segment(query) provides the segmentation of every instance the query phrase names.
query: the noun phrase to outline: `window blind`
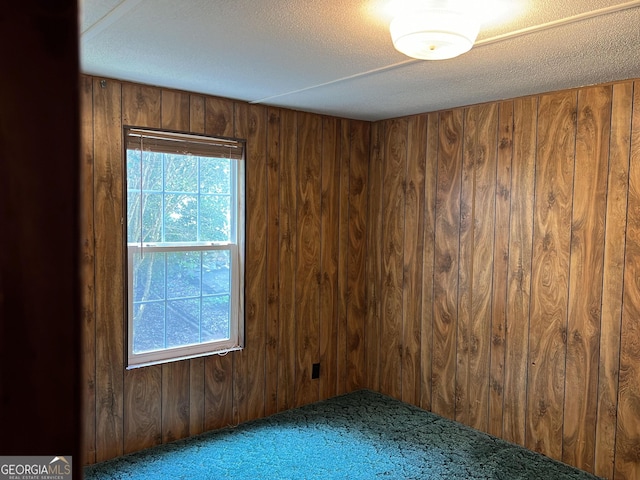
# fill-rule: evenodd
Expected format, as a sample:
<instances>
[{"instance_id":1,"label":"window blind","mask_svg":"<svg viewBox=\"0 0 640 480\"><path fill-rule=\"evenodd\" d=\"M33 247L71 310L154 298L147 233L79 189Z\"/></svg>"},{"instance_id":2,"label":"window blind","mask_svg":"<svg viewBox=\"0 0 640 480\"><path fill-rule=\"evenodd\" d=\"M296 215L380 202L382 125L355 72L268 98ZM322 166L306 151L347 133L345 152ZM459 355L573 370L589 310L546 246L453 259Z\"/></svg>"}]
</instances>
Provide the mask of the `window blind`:
<instances>
[{"instance_id":1,"label":"window blind","mask_svg":"<svg viewBox=\"0 0 640 480\"><path fill-rule=\"evenodd\" d=\"M141 150L142 148L146 151L169 153L174 153L206 157L225 158L240 160L244 158L244 142L237 140L169 132L137 128L125 128L125 148L133 150Z\"/></svg>"}]
</instances>

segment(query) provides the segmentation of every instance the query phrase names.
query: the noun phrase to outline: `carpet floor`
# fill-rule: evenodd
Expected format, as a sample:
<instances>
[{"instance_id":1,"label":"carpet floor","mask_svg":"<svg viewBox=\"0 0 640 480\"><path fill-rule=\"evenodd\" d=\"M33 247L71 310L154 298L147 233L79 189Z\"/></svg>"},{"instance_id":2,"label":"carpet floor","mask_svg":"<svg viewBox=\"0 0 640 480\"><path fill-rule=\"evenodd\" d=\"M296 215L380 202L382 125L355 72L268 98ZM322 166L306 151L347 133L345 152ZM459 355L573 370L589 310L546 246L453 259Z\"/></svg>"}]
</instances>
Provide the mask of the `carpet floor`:
<instances>
[{"instance_id":1,"label":"carpet floor","mask_svg":"<svg viewBox=\"0 0 640 480\"><path fill-rule=\"evenodd\" d=\"M535 453L383 395L366 389L280 413L231 428L211 432L121 457L84 468L86 480L199 479L485 479L521 480L528 479L567 479L592 480L596 477Z\"/></svg>"}]
</instances>

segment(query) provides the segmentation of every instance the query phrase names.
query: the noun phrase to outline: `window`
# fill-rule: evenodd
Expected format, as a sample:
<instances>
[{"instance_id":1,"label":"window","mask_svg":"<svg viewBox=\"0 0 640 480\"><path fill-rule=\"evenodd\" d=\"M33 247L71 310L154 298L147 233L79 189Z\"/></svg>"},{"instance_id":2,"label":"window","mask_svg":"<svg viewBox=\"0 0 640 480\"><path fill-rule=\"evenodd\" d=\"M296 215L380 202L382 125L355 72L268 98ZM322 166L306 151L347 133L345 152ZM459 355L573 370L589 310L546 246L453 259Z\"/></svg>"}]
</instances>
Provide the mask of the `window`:
<instances>
[{"instance_id":1,"label":"window","mask_svg":"<svg viewBox=\"0 0 640 480\"><path fill-rule=\"evenodd\" d=\"M125 128L126 166L126 211L128 327L128 368L239 349L243 347L244 303L244 143L239 141L133 128Z\"/></svg>"}]
</instances>

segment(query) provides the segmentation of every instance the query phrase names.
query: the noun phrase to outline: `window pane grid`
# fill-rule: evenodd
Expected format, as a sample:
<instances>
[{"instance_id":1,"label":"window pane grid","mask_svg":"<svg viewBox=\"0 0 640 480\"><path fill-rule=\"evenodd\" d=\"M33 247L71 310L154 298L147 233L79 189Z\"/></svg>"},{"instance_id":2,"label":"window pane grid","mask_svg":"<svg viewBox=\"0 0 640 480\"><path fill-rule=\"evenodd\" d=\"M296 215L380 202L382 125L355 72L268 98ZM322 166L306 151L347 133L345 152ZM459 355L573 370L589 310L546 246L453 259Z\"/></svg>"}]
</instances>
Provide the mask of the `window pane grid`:
<instances>
[{"instance_id":1,"label":"window pane grid","mask_svg":"<svg viewBox=\"0 0 640 480\"><path fill-rule=\"evenodd\" d=\"M206 354L209 343L213 343L220 352L241 348L244 336L238 323L243 314L242 301L243 280L234 269L243 267L242 252L235 243L238 238L238 222L245 222L239 206L238 189L238 166L243 160L190 155L178 153L149 152L128 147L126 152L127 170L127 236L129 263L129 367Z\"/></svg>"},{"instance_id":2,"label":"window pane grid","mask_svg":"<svg viewBox=\"0 0 640 480\"><path fill-rule=\"evenodd\" d=\"M167 177L166 166L168 162L165 154L146 154L148 152L128 151L128 161L136 175L129 175L127 194L133 203L138 202L138 206L128 205L135 210L129 212L129 222L130 229L129 242L159 242L169 243L177 241L183 242L224 241L234 242L236 237L235 223L230 220L237 217L237 207L235 187L237 176L236 162L224 159L228 176L223 183L217 182L214 187L203 188L202 163L213 159L205 157L191 157L196 175L194 189L183 189L167 188ZM183 216L177 212L168 212L171 207L169 199L174 206L182 204L184 206L195 201L195 234L190 238L168 238L167 212L179 220ZM223 208L226 212L222 226L214 231L203 232L203 224L211 219L210 211L205 212L204 207L205 202L209 206L209 210ZM149 155L156 155L154 162L163 167L157 168L160 178L156 180L147 178L151 175L145 170L144 164L152 161ZM158 216L158 231L154 231L153 225L149 226L149 217L153 217ZM158 207L154 207L156 195L159 203ZM134 167L137 162L140 166L140 171ZM160 210L156 215L155 208Z\"/></svg>"},{"instance_id":3,"label":"window pane grid","mask_svg":"<svg viewBox=\"0 0 640 480\"><path fill-rule=\"evenodd\" d=\"M170 283L165 280L163 287L163 298L152 298L148 299L139 295L140 285L134 289L132 302L134 312L143 312L146 306L162 306L153 310L163 312L162 342L150 341L155 345L155 349L168 348L182 345L179 340L172 339L172 327L169 323L170 318L181 320L183 329L193 328L197 330L197 339L192 339L196 343L211 340L205 337L203 330L205 322L211 320L211 335L215 337L215 330L226 333L225 338L229 338L230 311L228 305L221 324L220 317L216 320L207 318L205 312L205 300L212 304L229 304L228 300L231 294L231 273L224 263L221 267L217 265L208 273L219 275L221 269L223 277L215 284L219 287L226 285L220 292L209 293L204 291L206 266L207 262L205 256L220 253L227 258L231 254L229 249L211 248L199 251L185 250L173 251L169 253L155 252L142 252L133 253L133 271L146 266L142 264L146 255L147 262L152 264L156 261L163 261L164 279L173 278L170 269L171 261L170 254L179 258L179 254L197 254L197 274L199 278L198 291L191 295L179 295L170 290ZM198 302L198 311L197 315L179 308L180 304L187 304L191 302ZM138 349L135 337L133 353L140 353L150 349ZM138 277L151 283L152 279L146 278L141 273ZM141 322L140 315L134 315L134 321ZM153 251L162 250L162 247L154 247ZM145 288L142 292L148 292L150 288ZM156 259L151 259L150 255L155 255Z\"/></svg>"},{"instance_id":4,"label":"window pane grid","mask_svg":"<svg viewBox=\"0 0 640 480\"><path fill-rule=\"evenodd\" d=\"M169 301L180 300L191 300L203 298L223 298L229 295L223 294L210 294L208 295L204 294L202 295L189 296L179 297L172 297L167 299L151 300L145 300L133 301L134 305L143 305L147 304L160 303Z\"/></svg>"}]
</instances>

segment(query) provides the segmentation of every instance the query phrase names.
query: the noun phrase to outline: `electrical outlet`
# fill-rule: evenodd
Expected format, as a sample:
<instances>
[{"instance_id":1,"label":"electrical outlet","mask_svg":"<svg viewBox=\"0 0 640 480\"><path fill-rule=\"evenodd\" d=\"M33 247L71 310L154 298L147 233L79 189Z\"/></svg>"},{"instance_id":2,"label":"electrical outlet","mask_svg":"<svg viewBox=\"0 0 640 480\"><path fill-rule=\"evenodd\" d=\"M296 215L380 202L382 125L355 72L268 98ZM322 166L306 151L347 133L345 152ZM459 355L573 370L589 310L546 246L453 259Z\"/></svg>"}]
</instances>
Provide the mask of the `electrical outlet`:
<instances>
[{"instance_id":1,"label":"electrical outlet","mask_svg":"<svg viewBox=\"0 0 640 480\"><path fill-rule=\"evenodd\" d=\"M312 379L316 379L319 378L320 374L320 363L314 363L312 366L312 373L311 377Z\"/></svg>"}]
</instances>

